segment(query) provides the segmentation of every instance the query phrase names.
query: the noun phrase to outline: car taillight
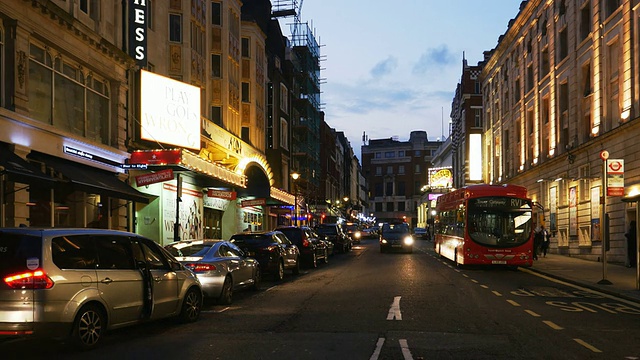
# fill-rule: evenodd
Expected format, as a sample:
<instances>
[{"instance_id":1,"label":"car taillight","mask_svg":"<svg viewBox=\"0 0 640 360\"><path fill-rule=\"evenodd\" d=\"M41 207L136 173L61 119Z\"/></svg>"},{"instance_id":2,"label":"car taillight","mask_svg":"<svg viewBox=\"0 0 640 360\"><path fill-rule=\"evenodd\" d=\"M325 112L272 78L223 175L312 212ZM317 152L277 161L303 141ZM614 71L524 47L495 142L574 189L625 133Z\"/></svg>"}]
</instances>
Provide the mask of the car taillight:
<instances>
[{"instance_id":1,"label":"car taillight","mask_svg":"<svg viewBox=\"0 0 640 360\"><path fill-rule=\"evenodd\" d=\"M305 247L309 247L311 244L305 237L302 242L302 246Z\"/></svg>"},{"instance_id":2,"label":"car taillight","mask_svg":"<svg viewBox=\"0 0 640 360\"><path fill-rule=\"evenodd\" d=\"M36 270L32 272L26 272L12 275L4 278L4 282L13 289L49 289L53 287L54 283L46 274L43 270Z\"/></svg>"},{"instance_id":3,"label":"car taillight","mask_svg":"<svg viewBox=\"0 0 640 360\"><path fill-rule=\"evenodd\" d=\"M196 273L203 272L211 271L215 271L216 270L216 266L212 264L208 264L190 263L191 264L186 264L185 267Z\"/></svg>"}]
</instances>

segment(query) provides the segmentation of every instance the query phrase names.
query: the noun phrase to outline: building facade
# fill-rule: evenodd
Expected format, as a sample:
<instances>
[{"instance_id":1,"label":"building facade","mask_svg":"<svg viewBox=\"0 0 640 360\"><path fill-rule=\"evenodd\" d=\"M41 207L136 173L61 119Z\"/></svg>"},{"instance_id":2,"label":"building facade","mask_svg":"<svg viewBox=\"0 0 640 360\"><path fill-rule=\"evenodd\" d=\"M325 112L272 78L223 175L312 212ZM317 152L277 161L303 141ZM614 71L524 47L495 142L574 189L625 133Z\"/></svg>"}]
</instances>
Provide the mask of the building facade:
<instances>
[{"instance_id":1,"label":"building facade","mask_svg":"<svg viewBox=\"0 0 640 360\"><path fill-rule=\"evenodd\" d=\"M432 157L443 141L429 141L425 131L412 131L408 141L400 141L394 138L384 139L371 139L361 147L362 165L364 176L369 186L369 195L368 202L370 211L379 222L405 221L414 227L418 224L417 209L419 205L423 186L427 185L427 171L432 165Z\"/></svg>"},{"instance_id":2,"label":"building facade","mask_svg":"<svg viewBox=\"0 0 640 360\"><path fill-rule=\"evenodd\" d=\"M637 156L640 146L635 136L640 130L638 111L640 104L639 69L640 37L637 30L640 23L638 1L537 1L531 0L522 3L519 12L488 57L481 75L484 101L483 175L486 183L512 183L526 186L537 207L537 223L545 225L553 234L551 249L559 253L594 260L602 260L604 231L610 234L610 249L607 254L608 261L624 263L626 256L625 233L637 215L636 203L621 201L624 197L633 196L640 181L640 160ZM610 163L603 161L608 153ZM623 176L618 167L623 164ZM616 173L609 172L615 166Z\"/></svg>"}]
</instances>

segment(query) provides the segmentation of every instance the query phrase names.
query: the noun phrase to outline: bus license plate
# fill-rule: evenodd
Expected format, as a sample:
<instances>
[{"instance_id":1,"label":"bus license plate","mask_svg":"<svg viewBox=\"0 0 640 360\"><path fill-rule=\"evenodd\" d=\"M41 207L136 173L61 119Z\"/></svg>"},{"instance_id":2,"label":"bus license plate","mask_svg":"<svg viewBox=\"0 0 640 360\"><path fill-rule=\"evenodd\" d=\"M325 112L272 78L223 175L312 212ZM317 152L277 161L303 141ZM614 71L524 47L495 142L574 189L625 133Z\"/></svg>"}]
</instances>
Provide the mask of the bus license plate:
<instances>
[{"instance_id":1,"label":"bus license plate","mask_svg":"<svg viewBox=\"0 0 640 360\"><path fill-rule=\"evenodd\" d=\"M505 264L508 263L504 260L492 260L492 264Z\"/></svg>"}]
</instances>

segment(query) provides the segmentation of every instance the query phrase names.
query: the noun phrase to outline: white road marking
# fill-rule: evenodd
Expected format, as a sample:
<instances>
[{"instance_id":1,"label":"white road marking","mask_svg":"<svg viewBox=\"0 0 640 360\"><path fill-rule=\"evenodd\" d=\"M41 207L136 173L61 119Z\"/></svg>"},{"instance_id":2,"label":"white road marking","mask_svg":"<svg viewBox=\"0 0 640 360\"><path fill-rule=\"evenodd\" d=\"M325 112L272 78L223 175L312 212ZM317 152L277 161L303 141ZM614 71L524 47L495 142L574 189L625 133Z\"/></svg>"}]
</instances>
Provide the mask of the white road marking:
<instances>
[{"instance_id":1,"label":"white road marking","mask_svg":"<svg viewBox=\"0 0 640 360\"><path fill-rule=\"evenodd\" d=\"M514 306L515 306L519 307L520 305L520 304L513 300L507 300L507 302Z\"/></svg>"},{"instance_id":2,"label":"white road marking","mask_svg":"<svg viewBox=\"0 0 640 360\"><path fill-rule=\"evenodd\" d=\"M405 360L413 360L413 358L408 346L407 340L405 339L400 339L399 341L403 356Z\"/></svg>"},{"instance_id":3,"label":"white road marking","mask_svg":"<svg viewBox=\"0 0 640 360\"><path fill-rule=\"evenodd\" d=\"M486 285L479 285L483 288L487 289L490 288Z\"/></svg>"},{"instance_id":4,"label":"white road marking","mask_svg":"<svg viewBox=\"0 0 640 360\"><path fill-rule=\"evenodd\" d=\"M400 301L401 297L400 296L396 296L395 298L394 296L394 301L391 306L388 313L387 320L402 320L402 317L400 309Z\"/></svg>"},{"instance_id":5,"label":"white road marking","mask_svg":"<svg viewBox=\"0 0 640 360\"><path fill-rule=\"evenodd\" d=\"M577 339L572 339L575 341L579 344L585 347L593 352L597 353L601 353L602 351L584 341L576 338Z\"/></svg>"},{"instance_id":6,"label":"white road marking","mask_svg":"<svg viewBox=\"0 0 640 360\"><path fill-rule=\"evenodd\" d=\"M497 296L502 297L502 294L497 291L492 291L493 294Z\"/></svg>"},{"instance_id":7,"label":"white road marking","mask_svg":"<svg viewBox=\"0 0 640 360\"><path fill-rule=\"evenodd\" d=\"M555 330L561 330L565 329L551 321L546 320L542 322L544 323L548 326Z\"/></svg>"},{"instance_id":8,"label":"white road marking","mask_svg":"<svg viewBox=\"0 0 640 360\"><path fill-rule=\"evenodd\" d=\"M383 345L385 341L385 338L379 338L376 345L374 352L370 358L370 360L376 360L379 358L382 348Z\"/></svg>"},{"instance_id":9,"label":"white road marking","mask_svg":"<svg viewBox=\"0 0 640 360\"><path fill-rule=\"evenodd\" d=\"M535 317L539 317L542 316L538 314L531 310L525 310L525 312Z\"/></svg>"},{"instance_id":10,"label":"white road marking","mask_svg":"<svg viewBox=\"0 0 640 360\"><path fill-rule=\"evenodd\" d=\"M473 279L470 280L475 283L479 283L477 280Z\"/></svg>"}]
</instances>

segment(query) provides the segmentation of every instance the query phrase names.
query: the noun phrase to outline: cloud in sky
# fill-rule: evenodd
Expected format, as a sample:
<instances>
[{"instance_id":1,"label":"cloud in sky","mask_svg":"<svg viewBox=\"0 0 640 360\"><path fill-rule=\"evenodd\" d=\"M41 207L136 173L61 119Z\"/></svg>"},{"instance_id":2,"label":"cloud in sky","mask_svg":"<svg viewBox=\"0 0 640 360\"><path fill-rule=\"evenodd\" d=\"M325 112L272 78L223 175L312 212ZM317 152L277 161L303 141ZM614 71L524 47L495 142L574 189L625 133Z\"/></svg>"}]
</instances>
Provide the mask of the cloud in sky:
<instances>
[{"instance_id":1,"label":"cloud in sky","mask_svg":"<svg viewBox=\"0 0 640 360\"><path fill-rule=\"evenodd\" d=\"M370 73L372 77L376 78L381 77L390 73L397 68L398 64L397 59L392 56L390 56L384 60L379 62L371 69Z\"/></svg>"},{"instance_id":2,"label":"cloud in sky","mask_svg":"<svg viewBox=\"0 0 640 360\"><path fill-rule=\"evenodd\" d=\"M438 68L458 63L459 55L452 53L448 46L443 44L435 48L430 48L424 53L420 57L417 63L413 67L412 73L416 74L425 74L430 68Z\"/></svg>"}]
</instances>

